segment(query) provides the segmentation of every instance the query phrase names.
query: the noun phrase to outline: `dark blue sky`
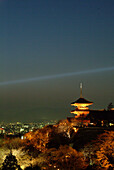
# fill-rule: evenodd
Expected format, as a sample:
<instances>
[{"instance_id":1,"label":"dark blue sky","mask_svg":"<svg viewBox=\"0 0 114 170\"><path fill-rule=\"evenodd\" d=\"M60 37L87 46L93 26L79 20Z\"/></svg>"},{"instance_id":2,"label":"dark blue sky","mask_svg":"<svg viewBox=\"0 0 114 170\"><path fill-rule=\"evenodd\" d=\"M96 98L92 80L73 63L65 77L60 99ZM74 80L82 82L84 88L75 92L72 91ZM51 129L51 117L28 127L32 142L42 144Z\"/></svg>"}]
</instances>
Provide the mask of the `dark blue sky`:
<instances>
[{"instance_id":1,"label":"dark blue sky","mask_svg":"<svg viewBox=\"0 0 114 170\"><path fill-rule=\"evenodd\" d=\"M88 0L84 1L80 0L0 0L0 82L6 82L31 78L35 77L52 75L96 69L114 67L114 0ZM94 104L91 108L97 108L98 109L105 108L111 101L114 105L114 68L113 70L104 72L99 72L88 74L83 74L55 79L14 84L0 86L0 121L36 121L41 118L45 118L60 119L70 115L70 103L79 97L80 93L79 87L79 83L83 81L83 96L89 100L93 100Z\"/></svg>"}]
</instances>

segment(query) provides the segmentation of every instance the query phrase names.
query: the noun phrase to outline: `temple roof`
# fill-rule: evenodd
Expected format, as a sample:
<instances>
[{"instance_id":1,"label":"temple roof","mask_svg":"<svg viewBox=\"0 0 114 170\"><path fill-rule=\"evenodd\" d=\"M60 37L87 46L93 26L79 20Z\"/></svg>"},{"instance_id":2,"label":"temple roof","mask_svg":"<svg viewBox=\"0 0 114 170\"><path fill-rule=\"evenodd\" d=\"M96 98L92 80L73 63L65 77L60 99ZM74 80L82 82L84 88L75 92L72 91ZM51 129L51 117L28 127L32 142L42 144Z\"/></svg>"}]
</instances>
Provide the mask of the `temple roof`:
<instances>
[{"instance_id":1,"label":"temple roof","mask_svg":"<svg viewBox=\"0 0 114 170\"><path fill-rule=\"evenodd\" d=\"M82 103L85 104L83 103L87 104L85 103L89 104L94 102L91 102L83 98L80 98L75 101L70 104L81 103Z\"/></svg>"}]
</instances>

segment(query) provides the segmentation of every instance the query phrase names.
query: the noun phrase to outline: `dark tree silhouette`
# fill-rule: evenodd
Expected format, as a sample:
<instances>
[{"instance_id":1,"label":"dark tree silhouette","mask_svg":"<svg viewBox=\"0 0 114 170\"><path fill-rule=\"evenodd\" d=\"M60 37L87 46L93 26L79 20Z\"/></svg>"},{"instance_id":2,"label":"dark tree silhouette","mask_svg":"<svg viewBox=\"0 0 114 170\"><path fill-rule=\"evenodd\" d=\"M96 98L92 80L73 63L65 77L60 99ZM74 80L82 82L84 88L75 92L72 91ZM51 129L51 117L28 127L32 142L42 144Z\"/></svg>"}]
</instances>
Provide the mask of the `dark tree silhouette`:
<instances>
[{"instance_id":1,"label":"dark tree silhouette","mask_svg":"<svg viewBox=\"0 0 114 170\"><path fill-rule=\"evenodd\" d=\"M107 110L111 110L113 108L113 104L111 103L109 103L108 107L107 105Z\"/></svg>"},{"instance_id":2,"label":"dark tree silhouette","mask_svg":"<svg viewBox=\"0 0 114 170\"><path fill-rule=\"evenodd\" d=\"M10 154L6 156L6 158L3 163L2 166L2 170L21 170L20 166L18 165L16 157L13 155L12 156L12 152L10 152Z\"/></svg>"},{"instance_id":3,"label":"dark tree silhouette","mask_svg":"<svg viewBox=\"0 0 114 170\"><path fill-rule=\"evenodd\" d=\"M57 149L61 146L59 145L64 145L69 144L69 138L64 134L66 133L58 133L53 131L53 133L50 133L49 140L49 141L46 146L47 146L48 150L50 148L55 148Z\"/></svg>"}]
</instances>

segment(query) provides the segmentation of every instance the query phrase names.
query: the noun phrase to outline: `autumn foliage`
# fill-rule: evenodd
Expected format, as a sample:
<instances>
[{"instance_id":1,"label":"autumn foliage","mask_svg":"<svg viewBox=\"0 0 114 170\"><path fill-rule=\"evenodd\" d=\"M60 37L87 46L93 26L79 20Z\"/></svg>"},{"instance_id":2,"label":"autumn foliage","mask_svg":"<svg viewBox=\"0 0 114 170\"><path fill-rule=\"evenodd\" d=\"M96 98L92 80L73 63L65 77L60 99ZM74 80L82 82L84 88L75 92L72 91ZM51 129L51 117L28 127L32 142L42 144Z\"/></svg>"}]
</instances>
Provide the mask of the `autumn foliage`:
<instances>
[{"instance_id":1,"label":"autumn foliage","mask_svg":"<svg viewBox=\"0 0 114 170\"><path fill-rule=\"evenodd\" d=\"M106 131L105 133L101 134L98 138L97 143L96 141L96 146L100 149L96 151L96 153L97 159L96 159L98 164L102 167L107 169L112 167L113 169L114 165L114 131Z\"/></svg>"},{"instance_id":2,"label":"autumn foliage","mask_svg":"<svg viewBox=\"0 0 114 170\"><path fill-rule=\"evenodd\" d=\"M77 152L76 150L71 147L67 145L63 145L65 146L60 146L59 149L52 148L46 151L45 154L46 158L46 162L49 167L54 167L58 169L65 170L82 170L87 168L88 164L85 162L83 154L81 152Z\"/></svg>"},{"instance_id":3,"label":"autumn foliage","mask_svg":"<svg viewBox=\"0 0 114 170\"><path fill-rule=\"evenodd\" d=\"M93 141L87 145L85 146L84 147L83 152L85 156L89 161L89 162L92 166L97 167L94 169L113 169L114 165L114 131L104 131L106 132L98 136L98 138L94 141Z\"/></svg>"},{"instance_id":4,"label":"autumn foliage","mask_svg":"<svg viewBox=\"0 0 114 170\"><path fill-rule=\"evenodd\" d=\"M23 144L22 140L18 137L16 138L11 138L13 139L7 138L5 138L3 144L3 146L9 149L10 150L14 149L18 149L23 146Z\"/></svg>"},{"instance_id":5,"label":"autumn foliage","mask_svg":"<svg viewBox=\"0 0 114 170\"><path fill-rule=\"evenodd\" d=\"M16 150L20 151L21 152L17 152L21 154L21 159L16 156L16 157L18 161L21 166L25 165L25 166L24 168L29 167L27 168L38 167L44 168L48 170L58 169L63 170L85 170L89 169L100 170L109 170L113 169L114 165L114 131L105 131L101 134L98 136L96 140L92 140L81 148L82 149L77 151L77 150L72 148L73 144L77 138L77 131L75 133L75 128L68 124L68 123L64 121L62 122L61 122L57 125L49 125L44 127L25 134L23 141L19 138L9 139L5 139L3 143L5 148L8 149L12 150L12 154ZM82 141L85 134L83 129L82 128L83 134L83 136L78 133L81 137ZM88 134L89 134L93 132L90 128ZM90 138L90 135L86 136ZM24 164L28 161L28 164Z\"/></svg>"},{"instance_id":6,"label":"autumn foliage","mask_svg":"<svg viewBox=\"0 0 114 170\"><path fill-rule=\"evenodd\" d=\"M24 137L25 139L23 141L24 148L27 150L27 149L31 151L34 150L34 151L37 150L37 153L40 153L45 151L50 148L59 148L60 144L61 145L69 144L69 139L66 133L64 132L58 132L58 128L53 126L45 126L44 128L35 130L35 131L27 133L27 135L26 133Z\"/></svg>"},{"instance_id":7,"label":"autumn foliage","mask_svg":"<svg viewBox=\"0 0 114 170\"><path fill-rule=\"evenodd\" d=\"M32 132L26 133L24 137L25 139L24 138L23 143L25 147L25 149L27 149L31 151L33 150L37 150L37 152L44 152L46 150L46 146L49 141L49 136L52 131L52 129L49 125L49 127L45 127L41 129L37 129L37 130Z\"/></svg>"}]
</instances>

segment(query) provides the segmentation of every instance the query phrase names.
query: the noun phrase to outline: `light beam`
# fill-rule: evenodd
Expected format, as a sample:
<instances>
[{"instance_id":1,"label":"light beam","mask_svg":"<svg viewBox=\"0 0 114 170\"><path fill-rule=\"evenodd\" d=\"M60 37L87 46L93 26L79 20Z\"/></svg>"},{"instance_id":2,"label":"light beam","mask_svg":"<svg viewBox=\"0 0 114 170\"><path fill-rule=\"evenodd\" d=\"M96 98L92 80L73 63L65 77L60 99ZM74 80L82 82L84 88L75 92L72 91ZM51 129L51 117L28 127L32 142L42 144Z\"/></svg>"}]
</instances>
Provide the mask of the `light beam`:
<instances>
[{"instance_id":1,"label":"light beam","mask_svg":"<svg viewBox=\"0 0 114 170\"><path fill-rule=\"evenodd\" d=\"M28 82L39 81L53 79L66 77L79 75L88 74L96 73L100 72L113 71L114 69L114 67L109 67L105 68L100 68L89 70L78 71L76 72L65 73L53 75L49 75L37 77L25 79L17 80L8 81L4 82L0 82L0 86L9 85L17 84L22 83L26 83Z\"/></svg>"}]
</instances>

